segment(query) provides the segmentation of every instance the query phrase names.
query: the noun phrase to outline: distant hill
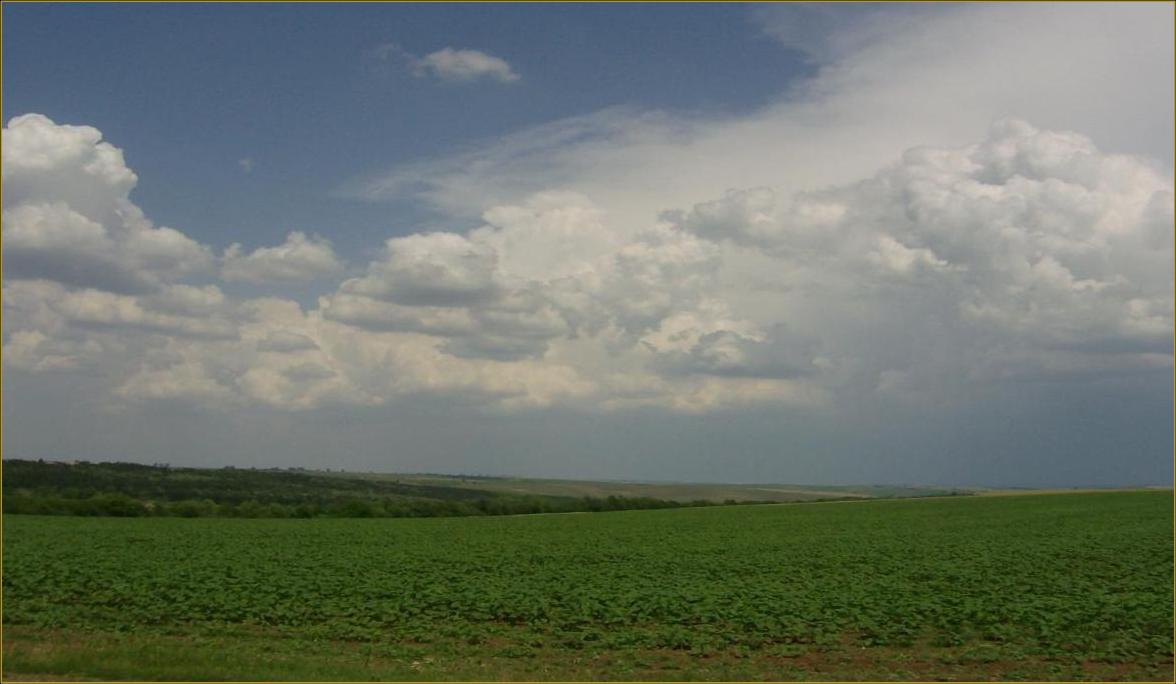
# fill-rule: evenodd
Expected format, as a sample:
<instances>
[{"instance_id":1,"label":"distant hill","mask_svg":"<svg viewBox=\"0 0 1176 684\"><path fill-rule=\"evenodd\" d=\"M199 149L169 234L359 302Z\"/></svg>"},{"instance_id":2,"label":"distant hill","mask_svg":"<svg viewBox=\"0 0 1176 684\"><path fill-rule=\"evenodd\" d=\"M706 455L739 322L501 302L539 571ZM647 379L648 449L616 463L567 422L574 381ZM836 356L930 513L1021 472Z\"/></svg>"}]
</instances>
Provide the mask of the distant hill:
<instances>
[{"instance_id":1,"label":"distant hill","mask_svg":"<svg viewBox=\"0 0 1176 684\"><path fill-rule=\"evenodd\" d=\"M3 511L9 513L84 515L153 515L259 517L416 517L536 513L678 507L682 502L641 497L583 497L498 491L462 486L454 482L401 481L397 476L376 477L297 470L224 468L216 469L182 468L127 463L53 462L4 459L3 464Z\"/></svg>"},{"instance_id":2,"label":"distant hill","mask_svg":"<svg viewBox=\"0 0 1176 684\"><path fill-rule=\"evenodd\" d=\"M299 469L189 468L111 462L53 462L4 459L3 464L3 511L15 514L220 517L423 517L599 511L745 503L772 503L963 494L971 492L920 487L688 484L528 479L501 477L326 472Z\"/></svg>"}]
</instances>

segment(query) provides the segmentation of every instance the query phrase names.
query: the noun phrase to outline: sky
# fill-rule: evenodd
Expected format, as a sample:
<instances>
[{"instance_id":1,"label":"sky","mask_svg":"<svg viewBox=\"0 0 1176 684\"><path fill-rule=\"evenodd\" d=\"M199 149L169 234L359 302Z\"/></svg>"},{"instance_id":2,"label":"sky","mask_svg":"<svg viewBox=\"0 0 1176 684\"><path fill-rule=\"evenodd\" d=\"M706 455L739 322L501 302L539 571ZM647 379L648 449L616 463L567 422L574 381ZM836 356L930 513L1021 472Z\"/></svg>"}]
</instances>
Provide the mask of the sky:
<instances>
[{"instance_id":1,"label":"sky","mask_svg":"<svg viewBox=\"0 0 1176 684\"><path fill-rule=\"evenodd\" d=\"M1173 482L1173 12L1171 4L224 4L39 4L4 4L2 53L3 185L3 452L5 457L635 480L985 486L1128 486Z\"/></svg>"}]
</instances>

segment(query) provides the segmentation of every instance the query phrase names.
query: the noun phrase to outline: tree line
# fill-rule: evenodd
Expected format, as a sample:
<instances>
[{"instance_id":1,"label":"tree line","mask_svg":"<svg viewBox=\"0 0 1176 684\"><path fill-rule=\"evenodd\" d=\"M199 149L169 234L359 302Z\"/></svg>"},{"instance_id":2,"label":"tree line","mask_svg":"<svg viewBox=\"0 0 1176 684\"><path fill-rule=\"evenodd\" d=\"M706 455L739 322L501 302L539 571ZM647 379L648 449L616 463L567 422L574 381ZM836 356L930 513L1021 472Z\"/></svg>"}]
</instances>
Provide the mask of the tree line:
<instances>
[{"instance_id":1,"label":"tree line","mask_svg":"<svg viewBox=\"0 0 1176 684\"><path fill-rule=\"evenodd\" d=\"M167 466L118 463L61 463L5 459L3 463L3 513L12 514L138 517L315 518L440 517L632 510L715 505L708 501L683 502L645 497L580 497L506 494L456 486L413 484L354 476L273 470L172 468Z\"/></svg>"}]
</instances>

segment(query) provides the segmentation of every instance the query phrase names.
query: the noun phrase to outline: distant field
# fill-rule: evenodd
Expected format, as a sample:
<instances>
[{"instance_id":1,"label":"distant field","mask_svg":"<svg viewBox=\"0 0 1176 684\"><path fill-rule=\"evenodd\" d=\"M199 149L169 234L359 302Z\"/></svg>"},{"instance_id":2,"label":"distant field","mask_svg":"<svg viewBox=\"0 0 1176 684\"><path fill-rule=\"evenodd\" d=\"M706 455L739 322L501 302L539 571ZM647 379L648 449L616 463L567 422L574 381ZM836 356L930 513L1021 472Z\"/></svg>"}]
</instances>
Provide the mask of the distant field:
<instances>
[{"instance_id":1,"label":"distant field","mask_svg":"<svg viewBox=\"0 0 1176 684\"><path fill-rule=\"evenodd\" d=\"M405 520L332 520L136 519L4 516L4 672L125 679L925 679L1172 679L1172 492L1152 491L1039 496L977 497L705 508L567 515Z\"/></svg>"},{"instance_id":2,"label":"distant field","mask_svg":"<svg viewBox=\"0 0 1176 684\"><path fill-rule=\"evenodd\" d=\"M933 487L905 486L830 486L779 484L752 485L748 484L664 483L511 478L463 478L458 476L336 473L337 477L356 477L424 486L450 486L504 494L568 497L644 497L682 502L700 501L721 502L727 501L788 502L848 498L852 499L929 496L972 493L970 490Z\"/></svg>"}]
</instances>

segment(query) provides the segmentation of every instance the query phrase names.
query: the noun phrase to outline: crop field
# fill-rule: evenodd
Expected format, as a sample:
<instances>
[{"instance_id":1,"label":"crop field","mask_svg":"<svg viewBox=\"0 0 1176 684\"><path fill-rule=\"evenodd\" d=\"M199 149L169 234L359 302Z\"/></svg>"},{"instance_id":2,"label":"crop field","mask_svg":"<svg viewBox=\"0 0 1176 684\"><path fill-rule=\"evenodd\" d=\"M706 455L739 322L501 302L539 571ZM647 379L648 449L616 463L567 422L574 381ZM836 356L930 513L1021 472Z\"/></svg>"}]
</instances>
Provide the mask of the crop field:
<instances>
[{"instance_id":1,"label":"crop field","mask_svg":"<svg viewBox=\"0 0 1176 684\"><path fill-rule=\"evenodd\" d=\"M1169 680L1173 677L1173 515L1171 490L726 507L502 517L361 520L3 517L4 671L7 675L134 679L464 679L718 679L942 679Z\"/></svg>"},{"instance_id":2,"label":"crop field","mask_svg":"<svg viewBox=\"0 0 1176 684\"><path fill-rule=\"evenodd\" d=\"M367 473L327 474L336 477L398 482L426 486L444 486L505 494L577 497L645 497L682 502L702 500L717 502L729 501L786 502L819 500L933 496L977 493L973 490L916 486L887 486L871 485L849 486L827 486L784 484L759 484L667 483L541 479L506 477L477 477Z\"/></svg>"}]
</instances>

